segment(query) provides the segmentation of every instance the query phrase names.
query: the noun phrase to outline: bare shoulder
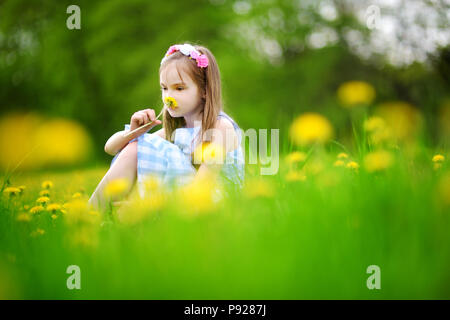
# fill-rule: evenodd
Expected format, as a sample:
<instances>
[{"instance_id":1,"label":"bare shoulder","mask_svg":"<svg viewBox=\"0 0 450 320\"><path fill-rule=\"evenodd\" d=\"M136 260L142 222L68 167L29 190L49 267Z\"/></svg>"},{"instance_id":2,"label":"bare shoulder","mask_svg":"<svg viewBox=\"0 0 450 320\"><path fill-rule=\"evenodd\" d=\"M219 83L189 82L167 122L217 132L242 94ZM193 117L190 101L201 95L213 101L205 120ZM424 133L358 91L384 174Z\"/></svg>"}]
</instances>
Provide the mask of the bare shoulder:
<instances>
[{"instance_id":1,"label":"bare shoulder","mask_svg":"<svg viewBox=\"0 0 450 320\"><path fill-rule=\"evenodd\" d=\"M232 123L228 118L220 117L216 122L215 129L219 130L218 131L219 135L214 134L214 140L219 143L226 146L226 152L232 151L238 147L239 142L237 134L235 129Z\"/></svg>"},{"instance_id":2,"label":"bare shoulder","mask_svg":"<svg viewBox=\"0 0 450 320\"><path fill-rule=\"evenodd\" d=\"M164 139L165 139L165 133L164 128L162 128L157 131L152 134L155 134L159 136Z\"/></svg>"}]
</instances>

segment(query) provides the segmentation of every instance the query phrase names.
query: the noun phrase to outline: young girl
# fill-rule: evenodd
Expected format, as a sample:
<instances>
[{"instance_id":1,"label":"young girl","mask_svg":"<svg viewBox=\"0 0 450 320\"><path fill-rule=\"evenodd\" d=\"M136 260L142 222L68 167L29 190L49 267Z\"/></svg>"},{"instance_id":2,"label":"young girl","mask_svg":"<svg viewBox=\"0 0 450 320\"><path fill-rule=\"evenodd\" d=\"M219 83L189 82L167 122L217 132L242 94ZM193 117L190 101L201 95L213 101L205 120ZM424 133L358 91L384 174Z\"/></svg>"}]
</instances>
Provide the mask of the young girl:
<instances>
[{"instance_id":1,"label":"young girl","mask_svg":"<svg viewBox=\"0 0 450 320\"><path fill-rule=\"evenodd\" d=\"M129 182L128 194L137 179L139 193L141 197L145 196L144 180L148 175L159 176L166 185L180 185L206 176L211 172L219 172L219 180L225 184L237 188L242 188L244 176L244 159L241 147L241 131L236 122L222 110L221 84L219 68L212 53L205 47L186 43L181 45L172 45L162 59L159 74L163 102L168 98L177 104L172 108L166 108L163 114L163 121L155 120L155 110L149 109L141 110L133 114L129 125L125 125L125 130L116 133L106 142L105 151L114 156L109 170L99 184L88 202L97 209L103 207L106 202L103 192L104 187L111 181L121 178L126 178ZM193 153L199 145L203 146L207 141L221 148L225 157L221 164L202 163L197 165L193 161ZM150 122L151 123L130 136L124 135ZM164 126L154 133L146 133L152 128L160 124Z\"/></svg>"}]
</instances>

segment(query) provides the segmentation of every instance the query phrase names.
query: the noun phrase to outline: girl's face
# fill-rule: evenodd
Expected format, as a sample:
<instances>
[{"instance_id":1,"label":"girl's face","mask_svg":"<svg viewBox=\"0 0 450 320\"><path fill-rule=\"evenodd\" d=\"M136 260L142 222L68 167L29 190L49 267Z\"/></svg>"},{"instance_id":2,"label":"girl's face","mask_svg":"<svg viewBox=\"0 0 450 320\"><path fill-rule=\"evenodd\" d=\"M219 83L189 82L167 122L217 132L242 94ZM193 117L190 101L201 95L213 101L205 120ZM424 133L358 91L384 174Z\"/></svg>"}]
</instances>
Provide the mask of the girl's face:
<instances>
[{"instance_id":1,"label":"girl's face","mask_svg":"<svg viewBox=\"0 0 450 320\"><path fill-rule=\"evenodd\" d=\"M181 117L188 116L197 112L200 107L201 101L201 96L199 93L199 88L186 72L180 68L181 79L177 71L175 63L172 62L160 72L160 82L163 102L166 97L171 97L176 99L178 106L176 109L168 108L167 109L169 113L172 117Z\"/></svg>"}]
</instances>

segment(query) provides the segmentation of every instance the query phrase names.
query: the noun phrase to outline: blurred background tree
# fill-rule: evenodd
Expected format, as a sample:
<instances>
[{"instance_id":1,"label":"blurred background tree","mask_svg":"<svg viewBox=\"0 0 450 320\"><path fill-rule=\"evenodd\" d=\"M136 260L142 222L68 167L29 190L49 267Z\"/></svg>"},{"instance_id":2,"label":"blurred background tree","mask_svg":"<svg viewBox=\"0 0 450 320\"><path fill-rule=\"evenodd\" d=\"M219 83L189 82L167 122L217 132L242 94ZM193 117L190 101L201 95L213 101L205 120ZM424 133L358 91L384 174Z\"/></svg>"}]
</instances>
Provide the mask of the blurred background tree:
<instances>
[{"instance_id":1,"label":"blurred background tree","mask_svg":"<svg viewBox=\"0 0 450 320\"><path fill-rule=\"evenodd\" d=\"M356 79L371 84L376 92L374 103L399 100L418 107L425 116L426 138L434 145L448 147L450 107L448 96L450 84L450 34L448 26L450 11L449 1L414 1L300 0L256 0L146 1L142 0L80 1L10 0L0 2L0 117L12 111L34 111L45 116L70 118L85 126L94 141L95 159L103 161L111 158L103 152L104 143L115 132L121 130L136 109L161 107L158 70L161 59L170 45L187 41L207 46L215 55L221 68L226 112L235 118L242 128L280 128L280 140L286 141L289 125L295 116L304 112L313 111L326 115L337 129L337 141L351 134L351 116L340 107L336 92L342 83ZM66 8L73 3L81 7L81 30L68 30Z\"/></svg>"}]
</instances>

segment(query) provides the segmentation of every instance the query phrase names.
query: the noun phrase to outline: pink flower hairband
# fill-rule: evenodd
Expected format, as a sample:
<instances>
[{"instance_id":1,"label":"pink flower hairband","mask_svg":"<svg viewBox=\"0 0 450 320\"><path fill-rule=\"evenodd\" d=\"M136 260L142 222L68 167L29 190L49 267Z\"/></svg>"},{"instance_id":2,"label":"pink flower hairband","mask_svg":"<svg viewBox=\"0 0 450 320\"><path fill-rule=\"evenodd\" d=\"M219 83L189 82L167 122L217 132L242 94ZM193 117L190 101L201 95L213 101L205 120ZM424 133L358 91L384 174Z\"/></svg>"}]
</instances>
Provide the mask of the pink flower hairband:
<instances>
[{"instance_id":1,"label":"pink flower hairband","mask_svg":"<svg viewBox=\"0 0 450 320\"><path fill-rule=\"evenodd\" d=\"M188 44L184 44L180 45L171 45L161 62L161 64L166 60L168 56L177 51L179 51L183 54L197 61L197 66L201 68L205 68L208 66L209 60L208 62L208 57L204 54L202 54L195 49L192 45Z\"/></svg>"}]
</instances>

